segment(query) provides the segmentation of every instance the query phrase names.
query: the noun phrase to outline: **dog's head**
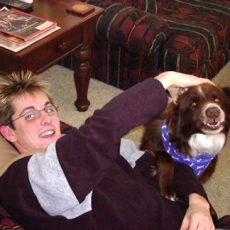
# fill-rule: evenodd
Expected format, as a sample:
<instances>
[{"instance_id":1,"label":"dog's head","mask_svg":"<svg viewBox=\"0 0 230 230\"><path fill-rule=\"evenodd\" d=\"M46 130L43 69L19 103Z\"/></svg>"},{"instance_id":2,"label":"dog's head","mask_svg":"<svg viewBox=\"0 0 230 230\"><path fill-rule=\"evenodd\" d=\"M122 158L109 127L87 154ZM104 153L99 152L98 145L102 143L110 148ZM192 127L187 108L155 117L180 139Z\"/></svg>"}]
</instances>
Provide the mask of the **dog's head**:
<instances>
[{"instance_id":1,"label":"dog's head","mask_svg":"<svg viewBox=\"0 0 230 230\"><path fill-rule=\"evenodd\" d=\"M190 147L206 151L211 140L215 139L215 143L212 144L212 151L218 151L224 146L226 135L229 129L230 123L230 88L221 88L211 84L202 84L202 85L191 87L180 95L176 104L171 103L166 112L166 118L168 121L169 131L171 134L171 140L177 147L177 148L183 152L191 151ZM196 154L196 150L192 150L192 154ZM186 147L187 142L190 146Z\"/></svg>"}]
</instances>

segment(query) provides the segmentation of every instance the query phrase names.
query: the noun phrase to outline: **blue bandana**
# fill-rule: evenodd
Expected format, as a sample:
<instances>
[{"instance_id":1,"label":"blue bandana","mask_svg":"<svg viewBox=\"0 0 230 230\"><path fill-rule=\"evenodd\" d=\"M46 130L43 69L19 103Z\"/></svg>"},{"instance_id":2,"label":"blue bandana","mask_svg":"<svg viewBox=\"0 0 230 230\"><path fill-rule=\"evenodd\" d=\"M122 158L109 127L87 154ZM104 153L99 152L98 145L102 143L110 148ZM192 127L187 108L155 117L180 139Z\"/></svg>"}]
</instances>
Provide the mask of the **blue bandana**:
<instances>
[{"instance_id":1,"label":"blue bandana","mask_svg":"<svg viewBox=\"0 0 230 230\"><path fill-rule=\"evenodd\" d=\"M185 155L179 152L176 148L169 140L169 136L167 124L166 120L164 120L162 126L162 140L164 147L165 151L175 160L173 161L184 163L190 166L193 170L197 176L201 175L208 166L209 164L217 154L217 153L212 154L208 153L199 153L197 157L195 158L189 155Z\"/></svg>"}]
</instances>

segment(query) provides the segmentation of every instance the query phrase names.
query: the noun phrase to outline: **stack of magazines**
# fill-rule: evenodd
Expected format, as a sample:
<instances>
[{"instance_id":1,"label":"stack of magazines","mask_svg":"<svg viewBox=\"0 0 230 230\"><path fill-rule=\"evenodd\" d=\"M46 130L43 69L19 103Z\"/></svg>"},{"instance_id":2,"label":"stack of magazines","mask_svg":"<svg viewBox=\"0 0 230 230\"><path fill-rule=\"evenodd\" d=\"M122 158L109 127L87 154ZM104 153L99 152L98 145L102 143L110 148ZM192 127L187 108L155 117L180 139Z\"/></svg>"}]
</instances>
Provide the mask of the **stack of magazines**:
<instances>
[{"instance_id":1,"label":"stack of magazines","mask_svg":"<svg viewBox=\"0 0 230 230\"><path fill-rule=\"evenodd\" d=\"M15 52L17 52L25 48L39 40L47 36L60 28L58 27L56 22L47 19L41 18L19 10L13 8L9 9L5 7L0 10L0 46Z\"/></svg>"}]
</instances>

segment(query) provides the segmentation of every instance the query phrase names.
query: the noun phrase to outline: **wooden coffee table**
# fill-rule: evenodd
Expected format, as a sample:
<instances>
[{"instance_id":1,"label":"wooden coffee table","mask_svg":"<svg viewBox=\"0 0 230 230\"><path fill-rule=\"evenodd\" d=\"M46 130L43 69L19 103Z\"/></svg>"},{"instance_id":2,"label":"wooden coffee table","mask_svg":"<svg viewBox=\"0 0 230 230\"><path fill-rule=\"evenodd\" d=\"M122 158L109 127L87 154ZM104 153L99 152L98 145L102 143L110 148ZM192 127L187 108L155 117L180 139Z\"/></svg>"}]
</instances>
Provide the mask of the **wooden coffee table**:
<instances>
[{"instance_id":1,"label":"wooden coffee table","mask_svg":"<svg viewBox=\"0 0 230 230\"><path fill-rule=\"evenodd\" d=\"M57 22L57 24L62 28L19 52L16 53L0 47L0 72L6 74L13 71L30 70L35 73L39 73L56 63L66 56L72 53L75 58L74 80L76 89L77 97L74 103L79 111L86 111L90 103L87 98L87 94L90 77L90 48L94 38L96 21L103 12L103 8L95 7L95 11L84 17L80 17L74 14L66 12L66 8L76 2L72 0L34 0L33 7L31 14L46 18Z\"/></svg>"}]
</instances>

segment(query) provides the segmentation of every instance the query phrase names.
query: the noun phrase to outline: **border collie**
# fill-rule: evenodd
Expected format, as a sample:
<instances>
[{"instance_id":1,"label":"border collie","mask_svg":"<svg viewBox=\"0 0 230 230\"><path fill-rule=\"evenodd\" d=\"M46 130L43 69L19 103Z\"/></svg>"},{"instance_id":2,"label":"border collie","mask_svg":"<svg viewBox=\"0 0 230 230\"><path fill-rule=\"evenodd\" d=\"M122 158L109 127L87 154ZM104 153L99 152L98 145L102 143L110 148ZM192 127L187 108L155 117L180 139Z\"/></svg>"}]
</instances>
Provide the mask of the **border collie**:
<instances>
[{"instance_id":1,"label":"border collie","mask_svg":"<svg viewBox=\"0 0 230 230\"><path fill-rule=\"evenodd\" d=\"M141 149L151 153L154 158L156 163L151 170L151 175L154 176L157 174L160 193L167 198L174 200L175 196L173 186L174 166L173 161L181 162L190 166L198 177L202 183L206 182L214 172L217 161L217 155L223 147L225 143L230 124L230 88L227 87L223 88L210 84L204 84L187 88L178 98L176 103L171 102L168 106L166 110L159 119L154 119L146 125L141 145Z\"/></svg>"}]
</instances>

